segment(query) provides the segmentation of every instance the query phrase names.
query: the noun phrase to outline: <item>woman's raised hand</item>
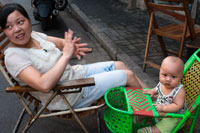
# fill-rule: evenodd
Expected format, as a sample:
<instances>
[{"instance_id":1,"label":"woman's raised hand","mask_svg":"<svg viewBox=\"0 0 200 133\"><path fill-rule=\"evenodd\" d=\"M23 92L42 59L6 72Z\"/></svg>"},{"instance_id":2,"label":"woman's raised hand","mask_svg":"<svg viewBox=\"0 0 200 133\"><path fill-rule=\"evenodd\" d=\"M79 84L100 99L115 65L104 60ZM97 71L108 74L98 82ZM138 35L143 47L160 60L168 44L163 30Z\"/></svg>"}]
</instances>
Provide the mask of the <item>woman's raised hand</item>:
<instances>
[{"instance_id":1,"label":"woman's raised hand","mask_svg":"<svg viewBox=\"0 0 200 133\"><path fill-rule=\"evenodd\" d=\"M73 33L73 31L69 29L68 32L65 32L65 36L64 41L65 39L65 44L63 48L63 56L64 56L68 59L70 59L72 56L74 52L75 48L75 44L76 40L75 42L76 38L72 39Z\"/></svg>"},{"instance_id":2,"label":"woman's raised hand","mask_svg":"<svg viewBox=\"0 0 200 133\"><path fill-rule=\"evenodd\" d=\"M73 31L69 29L68 32L65 32L65 44L63 50L63 54L68 57L71 58L73 54L75 56L80 60L81 58L81 56L85 56L86 54L86 52L90 51L90 48L87 48L85 47L89 45L86 43L79 43L81 40L81 38L74 37L73 39Z\"/></svg>"},{"instance_id":3,"label":"woman's raised hand","mask_svg":"<svg viewBox=\"0 0 200 133\"><path fill-rule=\"evenodd\" d=\"M85 56L87 54L84 52L88 52L89 50L89 48L86 48L84 47L89 45L86 43L80 43L79 45L79 43L81 39L82 38L76 38L75 36L74 41L75 39L75 45L74 56L78 57L76 58L80 60L81 58L81 56Z\"/></svg>"}]
</instances>

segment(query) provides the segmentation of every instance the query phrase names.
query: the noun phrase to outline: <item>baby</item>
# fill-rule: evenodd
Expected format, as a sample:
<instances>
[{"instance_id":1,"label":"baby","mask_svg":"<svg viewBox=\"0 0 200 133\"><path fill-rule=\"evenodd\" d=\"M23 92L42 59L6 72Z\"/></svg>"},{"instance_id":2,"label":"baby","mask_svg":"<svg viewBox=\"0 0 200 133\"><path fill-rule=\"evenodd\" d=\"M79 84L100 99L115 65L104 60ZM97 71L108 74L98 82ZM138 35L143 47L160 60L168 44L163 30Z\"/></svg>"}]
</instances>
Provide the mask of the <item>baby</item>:
<instances>
[{"instance_id":1,"label":"baby","mask_svg":"<svg viewBox=\"0 0 200 133\"><path fill-rule=\"evenodd\" d=\"M182 60L178 57L171 56L167 56L162 62L159 75L159 79L160 81L156 87L150 90L147 89L143 91L145 92L143 93L150 94L151 98L152 96L157 93L158 97L156 101L156 104L154 104L155 108L158 112L175 113L183 114L187 108L185 100L186 96L185 91L182 84L181 85L181 80L183 76L184 64ZM151 133L167 132L169 133L176 127L177 123L182 119L180 118L165 118L161 119L157 119L157 124L151 127L146 127L138 130L139 133L145 132L146 133Z\"/></svg>"}]
</instances>

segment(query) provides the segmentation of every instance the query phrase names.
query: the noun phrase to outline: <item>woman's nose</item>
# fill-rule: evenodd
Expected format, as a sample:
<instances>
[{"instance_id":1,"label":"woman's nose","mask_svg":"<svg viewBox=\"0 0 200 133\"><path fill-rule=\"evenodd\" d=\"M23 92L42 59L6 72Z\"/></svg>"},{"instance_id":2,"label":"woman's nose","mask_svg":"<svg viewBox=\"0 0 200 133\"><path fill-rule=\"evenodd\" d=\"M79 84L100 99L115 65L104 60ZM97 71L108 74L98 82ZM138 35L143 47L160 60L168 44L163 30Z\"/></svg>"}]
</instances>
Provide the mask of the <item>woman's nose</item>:
<instances>
[{"instance_id":1,"label":"woman's nose","mask_svg":"<svg viewBox=\"0 0 200 133\"><path fill-rule=\"evenodd\" d=\"M20 27L18 26L14 26L14 32L18 33L20 31Z\"/></svg>"}]
</instances>

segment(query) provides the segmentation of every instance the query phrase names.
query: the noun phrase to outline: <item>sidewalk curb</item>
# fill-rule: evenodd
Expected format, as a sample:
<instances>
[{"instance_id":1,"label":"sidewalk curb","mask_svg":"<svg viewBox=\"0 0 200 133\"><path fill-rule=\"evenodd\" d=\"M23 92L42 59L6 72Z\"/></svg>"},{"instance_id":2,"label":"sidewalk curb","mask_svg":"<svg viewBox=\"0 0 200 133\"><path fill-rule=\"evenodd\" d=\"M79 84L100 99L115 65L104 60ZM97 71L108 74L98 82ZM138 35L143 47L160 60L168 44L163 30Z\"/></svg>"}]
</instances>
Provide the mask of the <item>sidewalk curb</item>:
<instances>
[{"instance_id":1,"label":"sidewalk curb","mask_svg":"<svg viewBox=\"0 0 200 133\"><path fill-rule=\"evenodd\" d=\"M119 60L124 62L128 67L130 69L144 82L150 87L154 87L156 84L156 82L151 79L148 74L144 73L140 67L135 63L133 59L132 59L124 52L115 45L112 40L107 37L103 31L105 29L100 28L87 17L76 5L71 2L69 2L68 6L72 13L72 14L76 16L78 20L79 20L86 30L88 30L97 40L100 44L110 55L113 60ZM61 18L64 19L66 18L62 17L62 16L61 14Z\"/></svg>"}]
</instances>

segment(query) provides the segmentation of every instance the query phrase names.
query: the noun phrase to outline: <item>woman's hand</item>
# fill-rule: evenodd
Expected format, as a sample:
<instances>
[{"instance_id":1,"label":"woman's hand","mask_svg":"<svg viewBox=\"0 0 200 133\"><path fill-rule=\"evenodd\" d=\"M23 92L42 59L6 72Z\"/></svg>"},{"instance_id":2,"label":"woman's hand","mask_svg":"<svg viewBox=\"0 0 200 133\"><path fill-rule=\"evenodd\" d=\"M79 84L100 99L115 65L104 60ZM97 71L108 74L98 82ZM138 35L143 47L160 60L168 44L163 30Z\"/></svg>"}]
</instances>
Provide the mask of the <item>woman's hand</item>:
<instances>
[{"instance_id":1,"label":"woman's hand","mask_svg":"<svg viewBox=\"0 0 200 133\"><path fill-rule=\"evenodd\" d=\"M82 38L75 38L77 37L74 38L75 44L75 49L73 55L74 53L74 56L78 57L76 58L80 60L81 58L81 56L85 56L87 54L84 52L87 52L91 49L87 48L83 48L86 46L88 46L88 44L86 43L80 43L79 45L79 43L81 39Z\"/></svg>"},{"instance_id":2,"label":"woman's hand","mask_svg":"<svg viewBox=\"0 0 200 133\"><path fill-rule=\"evenodd\" d=\"M84 48L89 45L86 43L79 43L81 40L81 38L76 38L75 36L73 40L72 37L73 39L73 31L69 29L68 32L65 32L65 36L64 39L63 39L56 37L51 36L47 36L47 40L54 43L59 50L63 51L63 55L70 59L72 56L72 55L76 56L80 61L81 57L81 56L85 56L87 51L88 52L91 51L91 48Z\"/></svg>"},{"instance_id":3,"label":"woman's hand","mask_svg":"<svg viewBox=\"0 0 200 133\"><path fill-rule=\"evenodd\" d=\"M69 29L68 32L65 32L64 44L63 51L63 56L67 58L69 60L72 56L74 52L75 48L75 46L76 38L72 40L73 33L74 32Z\"/></svg>"}]
</instances>

